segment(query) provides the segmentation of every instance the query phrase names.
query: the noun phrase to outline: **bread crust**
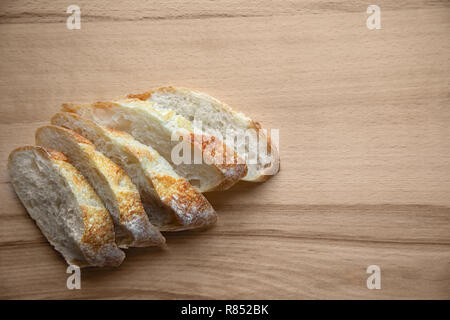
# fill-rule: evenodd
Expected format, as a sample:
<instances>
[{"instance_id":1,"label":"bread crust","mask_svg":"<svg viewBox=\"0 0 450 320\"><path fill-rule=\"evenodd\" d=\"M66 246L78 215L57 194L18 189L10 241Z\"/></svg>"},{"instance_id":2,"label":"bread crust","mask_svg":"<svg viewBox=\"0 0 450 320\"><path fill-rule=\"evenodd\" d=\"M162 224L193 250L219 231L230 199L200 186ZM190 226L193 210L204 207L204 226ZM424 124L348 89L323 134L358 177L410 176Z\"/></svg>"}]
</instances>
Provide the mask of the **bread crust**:
<instances>
[{"instance_id":1,"label":"bread crust","mask_svg":"<svg viewBox=\"0 0 450 320\"><path fill-rule=\"evenodd\" d=\"M247 165L241 162L236 153L224 143L214 136L206 135L207 134L199 135L192 133L183 135L183 138L196 148L202 150L203 157L204 161L214 163L223 176L223 181L212 190L217 191L221 191L229 189L232 186L239 180L247 174ZM224 161L224 159L234 159L231 163Z\"/></svg>"},{"instance_id":2,"label":"bread crust","mask_svg":"<svg viewBox=\"0 0 450 320\"><path fill-rule=\"evenodd\" d=\"M16 153L24 151L34 152L38 153L52 164L52 168L58 173L61 178L67 181L78 204L82 215L83 227L83 234L78 246L87 261L70 261L64 256L68 263L79 263L81 267L90 265L93 266L116 266L120 265L126 255L116 246L113 222L108 212L101 202L94 190L79 172L68 162L68 158L64 154L50 149L37 146L25 146L13 150L9 156L8 163L8 168L10 175L13 175L12 160ZM98 204L98 206L87 205L83 203L83 198L87 198ZM50 243L54 244L54 241L45 234ZM26 207L27 211L30 209Z\"/></svg>"},{"instance_id":3,"label":"bread crust","mask_svg":"<svg viewBox=\"0 0 450 320\"><path fill-rule=\"evenodd\" d=\"M161 245L165 243L165 239L160 233L149 221L141 202L140 196L131 180L122 169L109 159L96 150L93 143L84 137L71 130L53 125L40 127L36 132L36 144L45 146L52 143L44 139L45 132L56 133L71 140L76 147L76 152L83 156L84 159L89 159L89 165L93 166L94 170L99 173L105 183L114 195L114 199L110 200L116 204L117 216L115 222L116 226L121 228L127 233L115 238L120 247L126 248L130 246L141 246ZM97 187L91 179L90 175L79 168L84 173L87 180L91 180L94 189ZM77 167L77 164L71 159L69 154L67 154L70 163ZM106 199L101 199L106 203Z\"/></svg>"}]
</instances>

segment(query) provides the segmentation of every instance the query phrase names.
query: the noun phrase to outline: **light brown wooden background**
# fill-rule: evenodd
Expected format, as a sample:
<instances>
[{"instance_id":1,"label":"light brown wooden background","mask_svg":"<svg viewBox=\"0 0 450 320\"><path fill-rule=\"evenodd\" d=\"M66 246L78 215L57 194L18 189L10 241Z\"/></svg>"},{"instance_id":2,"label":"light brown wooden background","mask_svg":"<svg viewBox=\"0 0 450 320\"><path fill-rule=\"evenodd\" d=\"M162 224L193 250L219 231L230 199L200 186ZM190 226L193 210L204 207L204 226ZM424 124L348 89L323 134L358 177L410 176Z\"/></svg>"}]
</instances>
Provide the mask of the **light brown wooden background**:
<instances>
[{"instance_id":1,"label":"light brown wooden background","mask_svg":"<svg viewBox=\"0 0 450 320\"><path fill-rule=\"evenodd\" d=\"M240 1L108 1L47 1L2 0L0 6L0 199L0 298L176 298L357 298L450 298L450 1ZM219 223L208 231L167 234L168 247L164 249L130 249L123 265L117 269L87 269L82 271L82 290L66 290L66 266L61 257L47 243L14 194L5 167L8 154L15 147L34 143L34 129L48 121L63 102L90 102L167 84L191 87L207 92L240 109L267 127L280 129L281 173L265 183L258 185L241 183L229 191L207 195L221 217ZM78 4L82 10L81 30L67 30L65 9L71 4ZM381 6L382 29L370 31L366 26L366 9L371 3ZM368 290L366 268L373 264L380 266L382 274L382 290Z\"/></svg>"}]
</instances>

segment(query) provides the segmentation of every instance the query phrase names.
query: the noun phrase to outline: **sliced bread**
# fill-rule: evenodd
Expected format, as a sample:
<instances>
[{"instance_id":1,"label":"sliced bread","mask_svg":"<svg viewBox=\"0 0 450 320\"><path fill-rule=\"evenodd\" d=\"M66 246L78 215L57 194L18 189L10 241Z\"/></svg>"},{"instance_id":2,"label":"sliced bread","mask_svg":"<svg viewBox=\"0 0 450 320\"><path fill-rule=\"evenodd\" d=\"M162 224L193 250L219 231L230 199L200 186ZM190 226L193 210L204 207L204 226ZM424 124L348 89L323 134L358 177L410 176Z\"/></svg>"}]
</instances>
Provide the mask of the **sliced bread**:
<instances>
[{"instance_id":1,"label":"sliced bread","mask_svg":"<svg viewBox=\"0 0 450 320\"><path fill-rule=\"evenodd\" d=\"M160 111L152 107L152 103L135 99L125 99L118 101L84 105L64 104L61 110L77 113L83 117L94 121L104 126L130 133L134 137L142 143L152 147L173 166L176 172L187 180L201 192L228 189L247 173L247 167L231 149L224 146L223 142L212 136L204 136L194 133L189 121L169 110ZM173 155L179 155L179 150L183 150L183 156L187 156L187 161L177 161L173 159ZM203 155L202 160L196 163L192 160L192 154L187 152ZM223 163L222 159L233 159L231 164Z\"/></svg>"},{"instance_id":2,"label":"sliced bread","mask_svg":"<svg viewBox=\"0 0 450 320\"><path fill-rule=\"evenodd\" d=\"M45 147L62 152L68 157L70 163L81 172L92 186L112 216L115 226L116 240L120 247L139 246L161 245L166 241L156 227L151 224L143 208L139 194L136 187L122 169L101 153L97 151L90 141L71 130L56 126L43 126L36 131L36 144Z\"/></svg>"},{"instance_id":3,"label":"sliced bread","mask_svg":"<svg viewBox=\"0 0 450 320\"><path fill-rule=\"evenodd\" d=\"M227 145L232 145L235 151L241 158L245 159L248 167L248 171L243 180L257 182L263 181L278 172L280 167L279 154L276 146L258 122L252 120L242 113L233 109L220 101L206 94L190 89L170 86L151 90L141 94L130 94L127 98L135 98L145 101L150 101L154 103L154 108L172 110L183 117L201 125L199 129L210 135L222 136ZM231 137L231 144L226 138ZM248 160L254 158L254 163ZM236 142L234 137L237 137Z\"/></svg>"},{"instance_id":4,"label":"sliced bread","mask_svg":"<svg viewBox=\"0 0 450 320\"><path fill-rule=\"evenodd\" d=\"M68 161L62 153L34 146L25 146L12 151L8 160L8 170L12 184L19 198L32 218L53 247L62 254L68 264L72 264L80 266L116 266L120 265L125 256L115 243L114 227L110 215L97 195L85 179Z\"/></svg>"},{"instance_id":5,"label":"sliced bread","mask_svg":"<svg viewBox=\"0 0 450 320\"><path fill-rule=\"evenodd\" d=\"M139 190L143 204L149 216L150 221L162 231L177 231L201 227L213 224L216 220L215 211L203 195L190 185L188 181L177 174L166 160L162 157L151 147L139 142L127 133L101 126L93 121L84 118L74 113L63 112L55 115L51 120L52 124L70 129L90 140L95 146L97 150L101 152L121 167L132 180Z\"/></svg>"}]
</instances>

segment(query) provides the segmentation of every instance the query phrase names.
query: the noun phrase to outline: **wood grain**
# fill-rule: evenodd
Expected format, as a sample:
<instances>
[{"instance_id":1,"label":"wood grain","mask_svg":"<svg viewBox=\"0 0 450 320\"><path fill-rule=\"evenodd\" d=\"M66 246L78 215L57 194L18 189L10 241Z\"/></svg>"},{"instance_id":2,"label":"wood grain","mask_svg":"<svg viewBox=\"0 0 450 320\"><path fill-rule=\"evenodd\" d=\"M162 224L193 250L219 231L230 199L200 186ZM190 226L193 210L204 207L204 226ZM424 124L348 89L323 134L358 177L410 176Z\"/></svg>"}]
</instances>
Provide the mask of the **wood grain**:
<instances>
[{"instance_id":1,"label":"wood grain","mask_svg":"<svg viewBox=\"0 0 450 320\"><path fill-rule=\"evenodd\" d=\"M0 8L0 190L0 299L104 298L121 299L243 298L288 299L322 298L450 299L450 3L446 1L377 1L381 9L382 29L370 31L365 26L367 3L362 1L169 1L75 1L1 1ZM264 127L280 129L281 172L264 184L240 183L228 192L207 194L220 216L218 224L210 230L167 234L167 248L129 249L123 265L117 269L87 269L82 271L82 290L66 289L66 266L61 257L47 243L14 194L5 167L8 154L15 147L34 143L34 131L54 114L62 102L90 102L168 84L192 87L210 93L263 123ZM81 30L67 30L65 8L72 3L81 6ZM382 290L368 290L366 268L373 264L379 265L382 273Z\"/></svg>"}]
</instances>

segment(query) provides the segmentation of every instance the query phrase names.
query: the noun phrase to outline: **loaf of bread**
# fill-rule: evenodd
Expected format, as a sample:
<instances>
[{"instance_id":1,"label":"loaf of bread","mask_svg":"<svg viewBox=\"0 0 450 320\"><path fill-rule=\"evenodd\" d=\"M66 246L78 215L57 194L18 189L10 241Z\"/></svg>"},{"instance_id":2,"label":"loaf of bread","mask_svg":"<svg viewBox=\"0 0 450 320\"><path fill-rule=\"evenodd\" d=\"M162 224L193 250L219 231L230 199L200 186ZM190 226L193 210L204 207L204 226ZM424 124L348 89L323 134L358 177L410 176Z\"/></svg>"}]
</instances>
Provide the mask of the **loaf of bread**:
<instances>
[{"instance_id":1,"label":"loaf of bread","mask_svg":"<svg viewBox=\"0 0 450 320\"><path fill-rule=\"evenodd\" d=\"M166 241L156 227L151 224L143 207L136 187L122 169L101 153L97 151L90 141L71 130L56 126L43 126L36 131L36 144L45 147L62 152L67 156L71 164L85 176L110 212L115 225L116 240L120 247L161 245Z\"/></svg>"},{"instance_id":2,"label":"loaf of bread","mask_svg":"<svg viewBox=\"0 0 450 320\"><path fill-rule=\"evenodd\" d=\"M64 127L74 131L88 139L95 145L96 149L112 160L123 169L137 187L140 193L142 201L152 223L163 231L176 231L204 227L216 222L216 213L205 197L189 184L187 180L179 176L165 159L160 156L154 149L139 142L127 133L101 126L92 121L73 113L64 112L56 114L51 120L52 124Z\"/></svg>"},{"instance_id":3,"label":"loaf of bread","mask_svg":"<svg viewBox=\"0 0 450 320\"><path fill-rule=\"evenodd\" d=\"M39 147L27 146L12 150L8 160L8 170L12 184L19 198L37 225L53 247L62 254L68 264L75 264L81 267L86 266L119 266L126 255L116 246L113 222L108 212L93 189L79 172L69 163L67 158L61 153Z\"/></svg>"},{"instance_id":4,"label":"loaf of bread","mask_svg":"<svg viewBox=\"0 0 450 320\"><path fill-rule=\"evenodd\" d=\"M247 167L232 150L223 146L223 142L213 137L196 136L189 121L169 110L159 111L152 107L152 103L135 99L126 99L107 103L98 103L83 105L67 104L63 105L62 110L68 112L73 112L107 127L127 132L142 143L152 147L173 166L176 172L187 180L201 192L217 190L226 190L247 174ZM178 139L173 137L181 137L182 150L188 150L204 156L199 163L195 163L189 152L188 162L174 163L173 152L180 143ZM223 163L222 159L232 159L231 164Z\"/></svg>"},{"instance_id":5,"label":"loaf of bread","mask_svg":"<svg viewBox=\"0 0 450 320\"><path fill-rule=\"evenodd\" d=\"M217 214L202 192L227 190L240 180L256 182L263 181L279 171L279 155L275 140L262 129L260 124L208 95L187 88L163 87L140 94L130 95L107 102L88 104L64 104L61 111L51 119L52 125L43 126L36 131L35 141L38 146L27 146L13 150L8 158L8 170L12 184L20 200L51 245L63 256L67 263L81 266L119 266L126 255L120 248L158 246L166 243L161 231L176 231L209 227L217 221Z\"/></svg>"}]
</instances>

